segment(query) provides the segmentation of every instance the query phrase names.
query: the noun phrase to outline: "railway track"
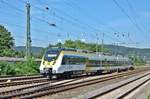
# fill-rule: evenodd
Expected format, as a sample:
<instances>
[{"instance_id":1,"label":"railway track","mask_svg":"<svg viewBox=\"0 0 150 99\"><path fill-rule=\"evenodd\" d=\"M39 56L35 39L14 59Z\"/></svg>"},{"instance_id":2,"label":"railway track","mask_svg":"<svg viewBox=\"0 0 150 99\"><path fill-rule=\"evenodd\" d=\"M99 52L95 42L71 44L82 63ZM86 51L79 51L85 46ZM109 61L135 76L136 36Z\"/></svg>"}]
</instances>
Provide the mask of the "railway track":
<instances>
[{"instance_id":1,"label":"railway track","mask_svg":"<svg viewBox=\"0 0 150 99\"><path fill-rule=\"evenodd\" d=\"M19 85L32 84L36 83L40 83L44 82L42 83L48 82L48 84L50 80L48 79L50 78L46 78L40 75L37 75L33 76L29 76L15 77L11 77L8 79L9 78L4 78L0 79L0 88L5 87L15 86ZM72 77L73 78L78 78L76 79L81 78L88 77L90 76L83 75L82 76ZM58 81L57 79L53 79L52 83L53 82ZM65 80L63 79L59 79L59 81ZM10 82L7 81L10 80Z\"/></svg>"},{"instance_id":2,"label":"railway track","mask_svg":"<svg viewBox=\"0 0 150 99\"><path fill-rule=\"evenodd\" d=\"M134 93L135 94L137 90L138 89L143 86L143 84L149 83L150 81L150 71L146 72L147 73L143 72L135 76L131 77L130 77L127 79L125 79L116 83L110 84L97 89L93 91L88 92L84 94L78 96L76 97L71 98L73 99L135 99ZM133 97L134 95L134 98Z\"/></svg>"},{"instance_id":3,"label":"railway track","mask_svg":"<svg viewBox=\"0 0 150 99\"><path fill-rule=\"evenodd\" d=\"M36 74L30 74L18 75L0 75L0 78L4 78L13 77L19 77L28 76L32 76L41 75L38 73Z\"/></svg>"},{"instance_id":4,"label":"railway track","mask_svg":"<svg viewBox=\"0 0 150 99\"><path fill-rule=\"evenodd\" d=\"M70 79L62 81L63 80L57 81L52 81L41 83L36 85L32 85L27 87L19 88L12 90L1 92L0 93L0 98L6 99L19 96L25 94L27 94L31 91L29 91L31 88L32 92L35 88L37 91L37 86L38 88L39 89L45 87L51 86L51 84L54 88L54 86L58 86L72 82L80 79L81 78L77 78L75 79ZM16 92L21 92L19 91L25 91L22 93L18 93Z\"/></svg>"},{"instance_id":5,"label":"railway track","mask_svg":"<svg viewBox=\"0 0 150 99\"><path fill-rule=\"evenodd\" d=\"M132 97L131 96L127 96L129 95L134 91L140 87L147 82L150 81L150 72L147 73L133 77L129 79L127 79L123 81L121 81L115 84L109 85L105 87L99 89L89 93L84 94L86 95L81 95L75 98L82 99L82 98L89 99L110 99L111 96L111 99L132 99Z\"/></svg>"},{"instance_id":6,"label":"railway track","mask_svg":"<svg viewBox=\"0 0 150 99\"><path fill-rule=\"evenodd\" d=\"M119 96L117 97L121 99L128 97L128 99L131 97L129 96L134 91L140 88L144 84L150 81L150 77L148 79L144 80L145 81L139 82L140 83L126 92ZM148 76L147 76L148 77ZM131 95L132 96L132 95ZM129 97L128 96L129 96Z\"/></svg>"},{"instance_id":7,"label":"railway track","mask_svg":"<svg viewBox=\"0 0 150 99\"><path fill-rule=\"evenodd\" d=\"M0 83L0 88L3 87L7 87L19 85L31 84L35 83L48 82L50 80L47 78L36 78L36 79L22 80L17 81L5 82Z\"/></svg>"},{"instance_id":8,"label":"railway track","mask_svg":"<svg viewBox=\"0 0 150 99\"><path fill-rule=\"evenodd\" d=\"M58 84L55 85L51 84L46 84L46 83L42 85L42 84L37 86L25 88L21 88L16 90L12 90L11 92L3 92L0 94L0 98L5 98L3 99L11 98L16 97L14 98L29 99L43 96L57 93L80 87L86 86L98 83L103 82L114 79L119 78L133 74L145 71L148 69L140 69L138 70L132 71L120 73L115 75L99 78L88 80L84 80L80 82L75 82L74 84L72 80L72 83L70 82Z\"/></svg>"},{"instance_id":9,"label":"railway track","mask_svg":"<svg viewBox=\"0 0 150 99\"><path fill-rule=\"evenodd\" d=\"M44 78L43 77L43 76L38 74L36 75L26 75L12 76L0 76L1 80L0 78L0 83L3 82L7 82L8 80L12 81L23 80L29 79L27 80L32 79Z\"/></svg>"},{"instance_id":10,"label":"railway track","mask_svg":"<svg viewBox=\"0 0 150 99\"><path fill-rule=\"evenodd\" d=\"M37 83L48 82L49 80L49 79L42 76L43 75L36 74L34 75L26 75L12 76L1 76L2 78L0 80L0 88L5 87L15 86L20 85L33 84Z\"/></svg>"}]
</instances>

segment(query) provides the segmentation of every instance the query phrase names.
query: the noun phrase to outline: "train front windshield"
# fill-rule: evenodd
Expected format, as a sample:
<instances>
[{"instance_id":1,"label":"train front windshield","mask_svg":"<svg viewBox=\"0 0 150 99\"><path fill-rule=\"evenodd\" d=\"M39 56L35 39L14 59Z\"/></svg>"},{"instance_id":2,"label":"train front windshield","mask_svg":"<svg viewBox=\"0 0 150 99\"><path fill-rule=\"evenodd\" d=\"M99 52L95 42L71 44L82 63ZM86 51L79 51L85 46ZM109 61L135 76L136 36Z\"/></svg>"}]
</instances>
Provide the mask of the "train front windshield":
<instances>
[{"instance_id":1,"label":"train front windshield","mask_svg":"<svg viewBox=\"0 0 150 99\"><path fill-rule=\"evenodd\" d=\"M54 50L49 50L45 53L44 60L49 61L49 62L56 59L57 55L59 54L59 50L55 50L53 49Z\"/></svg>"}]
</instances>

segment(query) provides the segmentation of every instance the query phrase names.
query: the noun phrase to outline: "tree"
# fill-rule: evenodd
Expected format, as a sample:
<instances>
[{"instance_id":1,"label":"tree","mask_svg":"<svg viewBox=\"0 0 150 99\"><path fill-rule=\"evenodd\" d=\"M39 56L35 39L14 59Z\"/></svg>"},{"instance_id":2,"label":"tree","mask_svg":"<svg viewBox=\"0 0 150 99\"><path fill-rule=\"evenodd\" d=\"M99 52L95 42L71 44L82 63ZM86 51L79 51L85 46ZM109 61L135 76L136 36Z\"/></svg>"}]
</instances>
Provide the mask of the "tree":
<instances>
[{"instance_id":1,"label":"tree","mask_svg":"<svg viewBox=\"0 0 150 99\"><path fill-rule=\"evenodd\" d=\"M102 46L99 44L96 45L95 43L86 43L79 40L71 41L73 40L67 40L62 44L63 43L58 43L54 45L50 44L49 45L49 46L42 50L44 51L50 49L54 47L61 48L61 47L64 48L71 48L76 49L87 50L91 51L96 52L96 47L97 45L98 52L102 52L102 51L105 53L106 51L106 53L110 53L110 50L106 48L103 48L103 51L102 49ZM43 53L42 51L42 53L41 56Z\"/></svg>"},{"instance_id":2,"label":"tree","mask_svg":"<svg viewBox=\"0 0 150 99\"><path fill-rule=\"evenodd\" d=\"M73 48L80 49L87 50L95 52L96 50L96 43L86 43L79 40L71 41L73 40L66 40L64 44L63 43L63 47L69 48ZM103 51L104 52L109 52L109 50L105 48L104 47L102 51L102 46L99 44L97 44L97 48L99 52Z\"/></svg>"},{"instance_id":3,"label":"tree","mask_svg":"<svg viewBox=\"0 0 150 99\"><path fill-rule=\"evenodd\" d=\"M11 34L4 26L0 25L0 56L14 56L15 52L14 54L13 48L14 44L14 40L12 36L11 35Z\"/></svg>"},{"instance_id":4,"label":"tree","mask_svg":"<svg viewBox=\"0 0 150 99\"><path fill-rule=\"evenodd\" d=\"M141 58L137 56L130 56L129 58L132 60L133 64L137 66L144 65L146 62Z\"/></svg>"},{"instance_id":5,"label":"tree","mask_svg":"<svg viewBox=\"0 0 150 99\"><path fill-rule=\"evenodd\" d=\"M70 40L66 40L64 44L64 47L69 48L76 48L76 46L74 42Z\"/></svg>"}]
</instances>

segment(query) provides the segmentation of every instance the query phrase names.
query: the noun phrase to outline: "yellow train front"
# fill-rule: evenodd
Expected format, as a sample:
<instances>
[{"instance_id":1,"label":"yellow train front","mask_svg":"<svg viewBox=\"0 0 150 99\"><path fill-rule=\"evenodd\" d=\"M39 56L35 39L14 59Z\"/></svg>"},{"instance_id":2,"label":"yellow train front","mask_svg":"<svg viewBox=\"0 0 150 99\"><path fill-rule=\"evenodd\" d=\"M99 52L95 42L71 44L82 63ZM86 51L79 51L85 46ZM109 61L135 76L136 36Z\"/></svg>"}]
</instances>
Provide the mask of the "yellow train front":
<instances>
[{"instance_id":1,"label":"yellow train front","mask_svg":"<svg viewBox=\"0 0 150 99\"><path fill-rule=\"evenodd\" d=\"M88 51L71 49L57 48L53 48L48 50L47 50L42 59L41 64L39 69L40 69L41 74L42 74L45 76L49 76L50 78L54 75L58 77L69 77L73 75L86 73L87 74L94 74L92 73L100 74L104 71L110 71L127 70L133 68L132 63L128 58L120 56L112 56L104 55L93 53Z\"/></svg>"}]
</instances>

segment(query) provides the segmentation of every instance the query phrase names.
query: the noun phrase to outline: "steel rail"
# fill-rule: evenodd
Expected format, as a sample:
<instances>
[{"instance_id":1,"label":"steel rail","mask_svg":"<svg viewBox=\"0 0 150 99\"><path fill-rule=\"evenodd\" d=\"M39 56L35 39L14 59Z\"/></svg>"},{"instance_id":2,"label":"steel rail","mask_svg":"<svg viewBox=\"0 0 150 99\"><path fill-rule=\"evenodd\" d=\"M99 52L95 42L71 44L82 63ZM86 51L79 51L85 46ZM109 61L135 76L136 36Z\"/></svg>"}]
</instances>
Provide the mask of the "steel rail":
<instances>
[{"instance_id":1,"label":"steel rail","mask_svg":"<svg viewBox=\"0 0 150 99\"><path fill-rule=\"evenodd\" d=\"M100 79L94 79L87 81L80 82L76 83L68 84L64 85L54 86L51 85L43 87L28 91L24 92L17 93L12 95L7 96L7 95L2 98L10 98L14 97L25 98L34 98L50 94L54 94L60 92L72 89L85 86L95 84L97 83L106 81L111 80L116 78L120 78L125 76L130 75L134 73L134 74L140 72L145 71L143 70L137 70L135 71L131 71L126 73L122 73L120 74L107 77L104 77Z\"/></svg>"}]
</instances>

